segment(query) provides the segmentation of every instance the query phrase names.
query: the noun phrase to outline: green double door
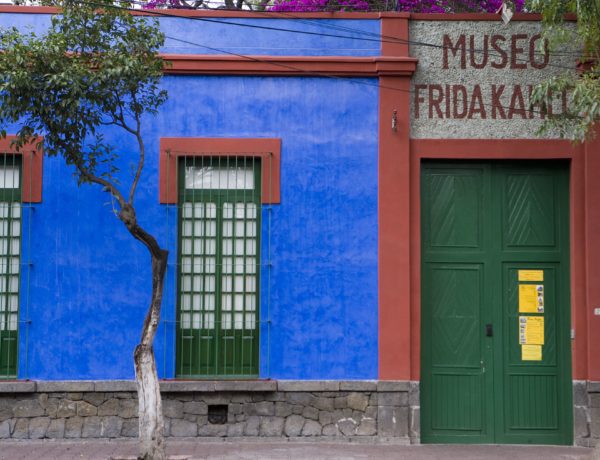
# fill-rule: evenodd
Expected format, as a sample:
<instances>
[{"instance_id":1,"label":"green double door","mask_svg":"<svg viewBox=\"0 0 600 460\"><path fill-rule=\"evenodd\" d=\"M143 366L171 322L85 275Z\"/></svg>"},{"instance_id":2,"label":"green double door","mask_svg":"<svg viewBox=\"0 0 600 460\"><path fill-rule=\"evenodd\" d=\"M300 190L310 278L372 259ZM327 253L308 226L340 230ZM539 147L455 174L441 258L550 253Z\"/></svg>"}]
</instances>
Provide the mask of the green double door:
<instances>
[{"instance_id":1,"label":"green double door","mask_svg":"<svg viewBox=\"0 0 600 460\"><path fill-rule=\"evenodd\" d=\"M502 443L572 444L572 389L570 359L569 241L569 195L568 164L564 162L438 162L423 162L421 172L422 278L421 440L425 443Z\"/></svg>"}]
</instances>

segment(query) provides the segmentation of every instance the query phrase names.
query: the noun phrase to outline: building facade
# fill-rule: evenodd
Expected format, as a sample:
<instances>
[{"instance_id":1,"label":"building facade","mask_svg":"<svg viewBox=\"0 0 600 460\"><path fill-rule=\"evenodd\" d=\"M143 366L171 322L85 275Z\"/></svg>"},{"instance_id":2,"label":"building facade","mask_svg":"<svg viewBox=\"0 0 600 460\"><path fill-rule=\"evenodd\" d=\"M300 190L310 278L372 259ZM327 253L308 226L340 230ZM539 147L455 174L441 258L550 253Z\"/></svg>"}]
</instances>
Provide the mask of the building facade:
<instances>
[{"instance_id":1,"label":"building facade","mask_svg":"<svg viewBox=\"0 0 600 460\"><path fill-rule=\"evenodd\" d=\"M518 15L506 26L494 15L432 15L381 13L315 13L181 12L168 10L156 14L167 39L162 54L169 63L161 84L170 97L157 115L143 120L148 156L137 201L139 220L170 252L161 323L155 346L169 436L319 436L392 438L400 442L542 443L592 445L598 436L596 392L600 390L600 363L594 353L600 292L596 287L600 216L593 208L600 187L594 179L600 141L572 144L551 134L535 135L546 115L527 103L533 84L575 67L576 51L548 52L541 45L539 17ZM0 181L0 237L2 298L0 316L0 437L134 437L137 428L132 356L149 299L150 271L148 256L115 218L109 197L97 188L77 185L68 166L37 151L13 152L9 139L3 142ZM43 31L54 11L42 7L0 7L0 25ZM106 130L106 139L121 148L120 166L125 184L134 140L115 130ZM557 95L553 112L564 110L565 95Z\"/></svg>"}]
</instances>

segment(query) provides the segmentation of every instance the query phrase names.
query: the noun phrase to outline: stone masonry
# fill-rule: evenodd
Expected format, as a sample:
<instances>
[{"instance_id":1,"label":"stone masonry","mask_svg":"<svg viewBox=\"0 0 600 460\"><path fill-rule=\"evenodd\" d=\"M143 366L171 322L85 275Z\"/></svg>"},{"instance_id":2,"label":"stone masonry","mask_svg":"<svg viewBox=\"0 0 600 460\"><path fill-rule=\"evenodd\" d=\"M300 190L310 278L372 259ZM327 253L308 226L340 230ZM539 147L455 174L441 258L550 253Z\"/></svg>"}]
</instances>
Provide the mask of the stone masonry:
<instances>
[{"instance_id":1,"label":"stone masonry","mask_svg":"<svg viewBox=\"0 0 600 460\"><path fill-rule=\"evenodd\" d=\"M163 381L161 385L166 436L177 437L335 437L340 439L373 438L393 439L402 443L419 443L419 431L418 382L366 381ZM103 438L134 437L138 435L137 400L134 381L25 382L0 382L0 439L85 438ZM225 411L222 421L209 415L215 410Z\"/></svg>"}]
</instances>

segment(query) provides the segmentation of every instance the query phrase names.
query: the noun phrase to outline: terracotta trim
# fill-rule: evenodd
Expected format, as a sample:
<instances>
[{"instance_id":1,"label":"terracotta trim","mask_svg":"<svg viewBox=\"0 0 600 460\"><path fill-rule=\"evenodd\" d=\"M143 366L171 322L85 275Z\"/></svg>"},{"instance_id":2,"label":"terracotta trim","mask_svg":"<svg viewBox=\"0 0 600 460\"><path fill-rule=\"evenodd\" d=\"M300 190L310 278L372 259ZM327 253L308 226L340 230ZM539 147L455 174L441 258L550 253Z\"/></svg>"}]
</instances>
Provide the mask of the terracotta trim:
<instances>
[{"instance_id":1,"label":"terracotta trim","mask_svg":"<svg viewBox=\"0 0 600 460\"><path fill-rule=\"evenodd\" d=\"M266 75L287 76L310 75L368 77L374 77L382 75L410 76L416 71L417 59L406 57L350 57L328 56L321 57L307 56L238 56L165 54L161 56L168 62L165 68L165 74L226 75Z\"/></svg>"},{"instance_id":2,"label":"terracotta trim","mask_svg":"<svg viewBox=\"0 0 600 460\"><path fill-rule=\"evenodd\" d=\"M159 203L164 204L176 204L178 200L178 177L177 170L179 157L215 156L228 156L259 157L263 159L261 163L262 173L262 203L276 204L280 203L280 180L281 140L274 138L160 138L159 174Z\"/></svg>"},{"instance_id":3,"label":"terracotta trim","mask_svg":"<svg viewBox=\"0 0 600 460\"><path fill-rule=\"evenodd\" d=\"M22 202L31 202L38 203L42 201L43 150L37 150L33 144L30 144L17 151L10 144L17 136L6 136L6 138L0 140L0 153L7 153L15 155L22 155ZM43 140L41 137L37 142Z\"/></svg>"},{"instance_id":4,"label":"terracotta trim","mask_svg":"<svg viewBox=\"0 0 600 460\"><path fill-rule=\"evenodd\" d=\"M420 372L420 318L421 304L420 217L420 164L422 159L427 158L467 160L520 159L569 159L571 163L570 180L571 195L570 200L570 213L571 245L570 252L571 274L571 303L572 323L576 329L576 336L572 343L573 348L572 365L574 379L586 379L587 347L586 329L587 313L585 298L586 293L584 284L581 280L588 250L583 236L585 201L587 193L581 185L585 179L585 155L583 146L574 146L571 142L563 140L510 139L414 139L410 141L411 151L411 212L409 218L411 222L410 242L411 248L411 289L413 293L411 305L411 380L419 380ZM600 183L596 181L596 189L600 200ZM600 245L597 251L596 261L600 259Z\"/></svg>"},{"instance_id":5,"label":"terracotta trim","mask_svg":"<svg viewBox=\"0 0 600 460\"><path fill-rule=\"evenodd\" d=\"M275 18L286 19L354 19L360 20L371 19L377 19L383 15L396 14L408 17L407 13L352 12L313 12L309 13L295 12L256 12L232 10L197 10L169 9L167 10L160 10L136 11L132 13L137 16L170 17L191 17L224 18L238 18L271 19ZM39 14L57 14L61 9L54 7L45 7L2 5L0 8L0 13Z\"/></svg>"},{"instance_id":6,"label":"terracotta trim","mask_svg":"<svg viewBox=\"0 0 600 460\"><path fill-rule=\"evenodd\" d=\"M379 274L378 280L379 294L379 379L384 380L409 380L411 359L410 301L411 297L409 274L411 259L409 240L409 210L410 200L409 147L410 125L410 76L401 74L389 75L379 74L379 185L378 208L379 217L378 234ZM384 58L395 59L394 56L408 56L408 17L383 17L381 24L382 36L402 39L397 42L381 41L381 51ZM392 126L395 111L396 127Z\"/></svg>"}]
</instances>

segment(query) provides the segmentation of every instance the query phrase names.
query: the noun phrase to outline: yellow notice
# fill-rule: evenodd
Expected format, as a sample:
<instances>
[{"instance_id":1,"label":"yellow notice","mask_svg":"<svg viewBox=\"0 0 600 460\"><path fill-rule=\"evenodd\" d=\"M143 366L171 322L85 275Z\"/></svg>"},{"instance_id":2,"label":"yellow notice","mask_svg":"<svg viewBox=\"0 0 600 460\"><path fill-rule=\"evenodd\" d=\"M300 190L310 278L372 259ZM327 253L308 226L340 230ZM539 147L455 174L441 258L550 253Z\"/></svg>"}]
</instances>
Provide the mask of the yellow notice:
<instances>
[{"instance_id":1,"label":"yellow notice","mask_svg":"<svg viewBox=\"0 0 600 460\"><path fill-rule=\"evenodd\" d=\"M521 345L522 356L521 360L526 361L542 361L542 345Z\"/></svg>"},{"instance_id":2,"label":"yellow notice","mask_svg":"<svg viewBox=\"0 0 600 460\"><path fill-rule=\"evenodd\" d=\"M530 284L519 284L519 313L537 313L537 296L536 285Z\"/></svg>"},{"instance_id":3,"label":"yellow notice","mask_svg":"<svg viewBox=\"0 0 600 460\"><path fill-rule=\"evenodd\" d=\"M519 316L519 343L522 345L544 345L544 316Z\"/></svg>"},{"instance_id":4,"label":"yellow notice","mask_svg":"<svg viewBox=\"0 0 600 460\"><path fill-rule=\"evenodd\" d=\"M543 271L544 270L518 270L518 281L536 281L540 282L544 280Z\"/></svg>"}]
</instances>

